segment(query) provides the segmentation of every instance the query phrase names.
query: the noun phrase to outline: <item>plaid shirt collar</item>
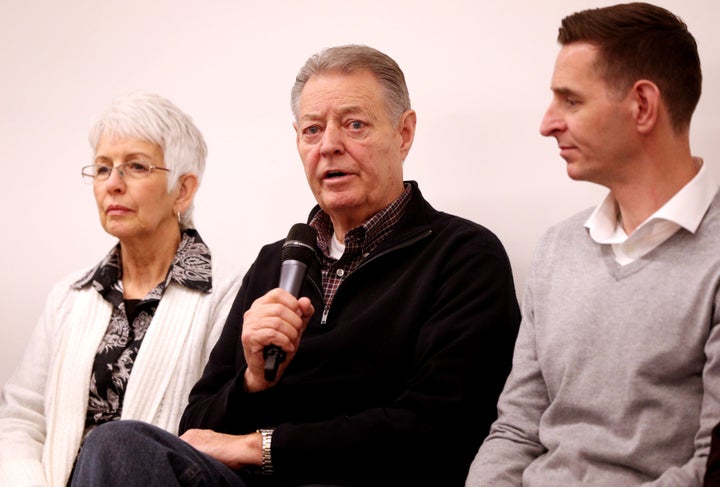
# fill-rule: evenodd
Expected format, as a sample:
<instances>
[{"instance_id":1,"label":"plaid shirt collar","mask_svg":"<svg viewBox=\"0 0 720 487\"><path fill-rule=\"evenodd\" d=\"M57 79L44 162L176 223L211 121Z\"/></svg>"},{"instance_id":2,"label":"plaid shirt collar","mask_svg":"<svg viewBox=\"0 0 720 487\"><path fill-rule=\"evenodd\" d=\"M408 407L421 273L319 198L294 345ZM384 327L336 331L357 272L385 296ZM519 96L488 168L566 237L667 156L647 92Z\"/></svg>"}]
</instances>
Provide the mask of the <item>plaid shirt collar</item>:
<instances>
[{"instance_id":1,"label":"plaid shirt collar","mask_svg":"<svg viewBox=\"0 0 720 487\"><path fill-rule=\"evenodd\" d=\"M377 213L363 224L350 230L345 236L345 255L356 255L367 256L388 236L404 213L411 196L412 186L406 182L404 190L396 200L384 209ZM330 259L330 243L334 233L333 225L329 215L321 209L314 215L309 224L318 231L318 247L326 258Z\"/></svg>"}]
</instances>

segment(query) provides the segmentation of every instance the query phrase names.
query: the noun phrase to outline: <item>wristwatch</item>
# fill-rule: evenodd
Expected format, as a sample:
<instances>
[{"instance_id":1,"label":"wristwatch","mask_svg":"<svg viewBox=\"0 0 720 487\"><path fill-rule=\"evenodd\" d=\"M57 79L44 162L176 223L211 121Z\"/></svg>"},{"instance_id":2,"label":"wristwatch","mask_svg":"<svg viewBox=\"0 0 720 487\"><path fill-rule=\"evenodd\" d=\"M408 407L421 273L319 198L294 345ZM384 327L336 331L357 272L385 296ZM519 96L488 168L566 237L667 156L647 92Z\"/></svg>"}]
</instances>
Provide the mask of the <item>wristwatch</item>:
<instances>
[{"instance_id":1,"label":"wristwatch","mask_svg":"<svg viewBox=\"0 0 720 487\"><path fill-rule=\"evenodd\" d=\"M273 474L273 467L271 453L271 449L272 435L275 429L260 429L256 431L261 433L262 439L262 461L261 470L263 474L269 475Z\"/></svg>"}]
</instances>

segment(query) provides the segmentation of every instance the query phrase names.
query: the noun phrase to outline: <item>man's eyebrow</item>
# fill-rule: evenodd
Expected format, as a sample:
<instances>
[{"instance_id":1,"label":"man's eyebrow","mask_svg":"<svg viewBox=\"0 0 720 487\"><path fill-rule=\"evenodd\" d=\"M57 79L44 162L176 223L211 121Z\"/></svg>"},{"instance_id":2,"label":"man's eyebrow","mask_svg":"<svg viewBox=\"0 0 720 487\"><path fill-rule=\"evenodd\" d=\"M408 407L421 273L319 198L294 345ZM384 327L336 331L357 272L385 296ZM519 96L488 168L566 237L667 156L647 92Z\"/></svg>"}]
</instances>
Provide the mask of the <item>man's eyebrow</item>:
<instances>
[{"instance_id":1,"label":"man's eyebrow","mask_svg":"<svg viewBox=\"0 0 720 487\"><path fill-rule=\"evenodd\" d=\"M348 106L341 107L334 112L342 116L350 114L361 113L365 113L368 111L359 105L346 105ZM323 117L322 113L308 112L310 113L303 114L300 118L300 120L313 120L322 119Z\"/></svg>"},{"instance_id":2,"label":"man's eyebrow","mask_svg":"<svg viewBox=\"0 0 720 487\"><path fill-rule=\"evenodd\" d=\"M554 94L564 96L575 96L576 98L580 94L568 87L563 86L559 86L557 87L551 87L551 90Z\"/></svg>"}]
</instances>

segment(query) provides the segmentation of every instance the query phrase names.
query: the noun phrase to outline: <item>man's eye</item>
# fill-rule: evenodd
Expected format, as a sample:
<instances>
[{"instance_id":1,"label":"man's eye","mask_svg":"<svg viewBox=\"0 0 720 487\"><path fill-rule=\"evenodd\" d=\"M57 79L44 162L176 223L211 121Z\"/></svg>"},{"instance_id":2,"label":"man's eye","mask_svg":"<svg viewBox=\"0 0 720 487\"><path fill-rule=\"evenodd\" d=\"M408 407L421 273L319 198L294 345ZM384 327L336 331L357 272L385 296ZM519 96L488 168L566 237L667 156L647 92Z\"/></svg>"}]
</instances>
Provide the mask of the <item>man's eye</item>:
<instances>
[{"instance_id":1,"label":"man's eye","mask_svg":"<svg viewBox=\"0 0 720 487\"><path fill-rule=\"evenodd\" d=\"M350 127L355 130L358 130L364 128L365 124L363 122L359 121L353 121L351 122L350 123Z\"/></svg>"},{"instance_id":2,"label":"man's eye","mask_svg":"<svg viewBox=\"0 0 720 487\"><path fill-rule=\"evenodd\" d=\"M101 176L108 176L111 172L113 167L109 166L101 165L97 165L95 171L96 169L96 175Z\"/></svg>"},{"instance_id":3,"label":"man's eye","mask_svg":"<svg viewBox=\"0 0 720 487\"><path fill-rule=\"evenodd\" d=\"M318 126L314 125L306 128L304 132L308 135L314 135L319 133L320 132L320 128Z\"/></svg>"}]
</instances>

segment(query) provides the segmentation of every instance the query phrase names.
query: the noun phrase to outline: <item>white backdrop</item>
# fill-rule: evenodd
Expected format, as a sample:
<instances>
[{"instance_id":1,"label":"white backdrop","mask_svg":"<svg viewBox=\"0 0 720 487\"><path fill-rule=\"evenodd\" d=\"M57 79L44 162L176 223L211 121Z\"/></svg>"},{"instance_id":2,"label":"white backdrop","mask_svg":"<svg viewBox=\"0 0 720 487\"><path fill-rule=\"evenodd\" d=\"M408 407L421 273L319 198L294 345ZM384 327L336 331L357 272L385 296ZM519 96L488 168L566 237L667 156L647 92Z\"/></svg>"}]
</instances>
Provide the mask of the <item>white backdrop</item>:
<instances>
[{"instance_id":1,"label":"white backdrop","mask_svg":"<svg viewBox=\"0 0 720 487\"><path fill-rule=\"evenodd\" d=\"M405 178L418 180L425 195L437 208L480 222L495 232L504 243L512 261L519 297L536 240L546 227L600 200L605 192L602 187L569 181L554 140L541 137L537 129L550 97L549 82L558 47L555 41L560 18L577 10L618 3L614 1L526 0L481 1L463 0L366 0L362 2L256 0L199 1L181 0L0 0L0 150L4 235L0 242L0 297L0 386L9 377L37 320L51 285L67 272L96 263L115 242L100 227L90 187L81 182L80 167L92 159L86 133L94 118L116 97L136 90L153 91L169 98L195 119L209 146L208 167L196 200L196 224L202 236L220 259L246 270L262 244L284 238L291 224L304 220L313 203L295 147L288 95L296 73L308 56L324 47L358 42L376 47L396 59L405 72L418 121L416 140L405 165ZM716 0L656 0L682 17L698 40L704 72L704 92L692 126L692 148L717 176L720 162L720 62L719 7Z\"/></svg>"}]
</instances>

